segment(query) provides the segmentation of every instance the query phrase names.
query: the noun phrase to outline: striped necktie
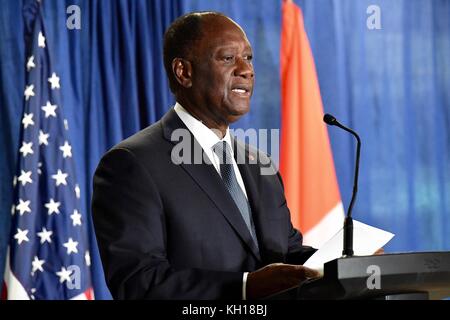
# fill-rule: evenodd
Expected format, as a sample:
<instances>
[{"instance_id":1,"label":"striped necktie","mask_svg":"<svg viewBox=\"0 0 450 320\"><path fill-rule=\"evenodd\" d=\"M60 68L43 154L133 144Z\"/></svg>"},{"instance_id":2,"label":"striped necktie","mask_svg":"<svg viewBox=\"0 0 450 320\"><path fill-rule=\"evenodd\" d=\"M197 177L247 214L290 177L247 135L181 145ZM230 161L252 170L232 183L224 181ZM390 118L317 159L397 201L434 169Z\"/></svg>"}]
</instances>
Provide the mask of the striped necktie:
<instances>
[{"instance_id":1,"label":"striped necktie","mask_svg":"<svg viewBox=\"0 0 450 320\"><path fill-rule=\"evenodd\" d=\"M220 168L220 173L225 185L239 210L244 221L259 251L254 225L251 216L251 209L247 199L243 191L239 185L234 171L233 165L233 161L230 147L225 141L221 141L213 146L213 149L219 158Z\"/></svg>"}]
</instances>

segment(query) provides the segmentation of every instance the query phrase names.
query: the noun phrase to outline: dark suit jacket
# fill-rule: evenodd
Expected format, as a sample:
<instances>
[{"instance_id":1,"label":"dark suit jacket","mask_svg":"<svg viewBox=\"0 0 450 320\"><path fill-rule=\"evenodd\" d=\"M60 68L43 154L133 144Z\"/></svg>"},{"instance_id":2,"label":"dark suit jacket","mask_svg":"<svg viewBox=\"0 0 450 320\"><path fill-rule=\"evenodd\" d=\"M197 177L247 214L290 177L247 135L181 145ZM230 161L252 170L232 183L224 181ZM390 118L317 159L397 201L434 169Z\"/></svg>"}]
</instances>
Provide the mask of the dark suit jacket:
<instances>
[{"instance_id":1,"label":"dark suit jacket","mask_svg":"<svg viewBox=\"0 0 450 320\"><path fill-rule=\"evenodd\" d=\"M280 262L302 264L315 250L309 247L302 247L302 235L292 227L281 180L279 174L261 175L261 169L271 160L263 154L235 141L235 156L240 150L246 158L258 159L258 163L238 165L247 191L259 244L258 252L237 207L234 203L220 176L211 164L174 164L170 157L176 142L171 141L172 132L179 128L187 129L172 108L161 120L120 143L105 154L97 168L94 178L93 209L93 220L107 283L114 299L242 299L242 272L253 271L269 263ZM201 149L191 133L192 144Z\"/></svg>"}]
</instances>

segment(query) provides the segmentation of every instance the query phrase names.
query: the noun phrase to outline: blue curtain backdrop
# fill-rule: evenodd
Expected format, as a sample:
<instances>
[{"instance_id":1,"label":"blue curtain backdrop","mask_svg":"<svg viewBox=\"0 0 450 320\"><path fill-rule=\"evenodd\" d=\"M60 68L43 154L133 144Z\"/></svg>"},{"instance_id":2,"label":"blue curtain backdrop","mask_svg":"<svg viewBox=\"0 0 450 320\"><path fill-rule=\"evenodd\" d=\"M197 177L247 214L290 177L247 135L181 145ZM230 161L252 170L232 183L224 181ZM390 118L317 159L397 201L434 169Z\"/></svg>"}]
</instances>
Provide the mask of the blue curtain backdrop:
<instances>
[{"instance_id":1,"label":"blue curtain backdrop","mask_svg":"<svg viewBox=\"0 0 450 320\"><path fill-rule=\"evenodd\" d=\"M409 251L450 250L450 2L445 0L383 0L371 1L359 0L311 1L299 1L304 11L306 24L316 63L325 111L331 113L360 133L363 143L361 159L360 184L358 198L354 210L355 218L394 232L396 236L387 247L387 251ZM354 155L354 141L346 133L330 127L330 134L341 192L346 206L350 200ZM368 30L366 22L368 17L367 8L374 4L380 8L381 20L381 30Z\"/></svg>"},{"instance_id":2,"label":"blue curtain backdrop","mask_svg":"<svg viewBox=\"0 0 450 320\"><path fill-rule=\"evenodd\" d=\"M450 2L443 0L422 1L418 0L299 0L315 60L325 109L359 132L363 141L359 194L353 213L356 219L394 232L396 236L386 248L388 252L411 251L450 250L450 90ZM72 127L70 131L79 178L85 201L84 210L89 213L93 173L102 154L114 144L160 118L172 104L162 64L162 34L171 21L182 13L195 10L219 10L232 17L244 28L254 49L256 77L256 87L250 113L232 127L270 129L280 127L279 54L281 24L281 0L182 0L178 1L154 0L103 1L99 0L59 1L43 0L47 37L61 78L63 105ZM6 246L8 241L13 179L19 144L19 132L23 109L23 95L25 70L23 6L28 0L0 0L0 275L3 271ZM330 136L340 188L345 206L349 203L353 171L354 142L348 135L330 127ZM66 29L66 7L74 4L81 8L81 30ZM104 283L98 255L93 254L97 298L110 298ZM381 30L369 30L366 26L368 5L378 5L381 16Z\"/></svg>"}]
</instances>

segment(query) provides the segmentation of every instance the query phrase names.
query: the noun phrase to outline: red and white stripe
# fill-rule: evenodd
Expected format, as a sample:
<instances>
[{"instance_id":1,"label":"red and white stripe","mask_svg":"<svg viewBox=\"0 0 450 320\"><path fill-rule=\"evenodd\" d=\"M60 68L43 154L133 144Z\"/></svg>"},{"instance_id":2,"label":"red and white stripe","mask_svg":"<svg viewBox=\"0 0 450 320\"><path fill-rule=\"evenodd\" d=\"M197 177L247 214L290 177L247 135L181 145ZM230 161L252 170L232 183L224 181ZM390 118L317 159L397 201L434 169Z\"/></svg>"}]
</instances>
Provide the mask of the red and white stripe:
<instances>
[{"instance_id":1,"label":"red and white stripe","mask_svg":"<svg viewBox=\"0 0 450 320\"><path fill-rule=\"evenodd\" d=\"M17 278L11 270L9 260L9 248L7 251L5 270L4 275L4 280L1 297L1 300L33 300L27 293L25 289ZM91 287L85 292L74 297L69 300L94 300L94 293Z\"/></svg>"},{"instance_id":2,"label":"red and white stripe","mask_svg":"<svg viewBox=\"0 0 450 320\"><path fill-rule=\"evenodd\" d=\"M287 201L291 214L293 225L302 231L305 244L318 248L342 228L344 213L338 186L327 128L323 121L323 106L313 56L304 26L302 13L300 8L290 0L283 1L282 16L281 57L281 88L282 110L280 171L284 182Z\"/></svg>"}]
</instances>

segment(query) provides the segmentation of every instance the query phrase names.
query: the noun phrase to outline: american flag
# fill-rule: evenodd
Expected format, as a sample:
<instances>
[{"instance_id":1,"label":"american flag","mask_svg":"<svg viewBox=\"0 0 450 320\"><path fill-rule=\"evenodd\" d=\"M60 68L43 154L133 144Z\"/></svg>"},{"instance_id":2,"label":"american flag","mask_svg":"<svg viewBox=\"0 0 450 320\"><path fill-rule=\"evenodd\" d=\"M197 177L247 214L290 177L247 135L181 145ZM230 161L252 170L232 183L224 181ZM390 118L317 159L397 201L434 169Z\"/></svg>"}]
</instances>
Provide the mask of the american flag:
<instances>
[{"instance_id":1,"label":"american flag","mask_svg":"<svg viewBox=\"0 0 450 320\"><path fill-rule=\"evenodd\" d=\"M41 5L36 1L36 14L32 29L32 37L26 61L26 86L24 90L24 111L22 122L17 175L14 179L15 199L11 212L12 216L11 233L5 272L5 286L3 295L8 299L93 299L91 280L90 259L86 219L81 211L80 188L77 182L71 144L68 133L68 123L63 114L63 109L61 104L60 79L53 65L45 30Z\"/></svg>"}]
</instances>

